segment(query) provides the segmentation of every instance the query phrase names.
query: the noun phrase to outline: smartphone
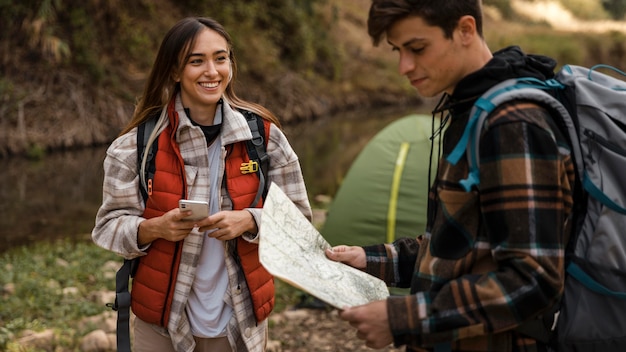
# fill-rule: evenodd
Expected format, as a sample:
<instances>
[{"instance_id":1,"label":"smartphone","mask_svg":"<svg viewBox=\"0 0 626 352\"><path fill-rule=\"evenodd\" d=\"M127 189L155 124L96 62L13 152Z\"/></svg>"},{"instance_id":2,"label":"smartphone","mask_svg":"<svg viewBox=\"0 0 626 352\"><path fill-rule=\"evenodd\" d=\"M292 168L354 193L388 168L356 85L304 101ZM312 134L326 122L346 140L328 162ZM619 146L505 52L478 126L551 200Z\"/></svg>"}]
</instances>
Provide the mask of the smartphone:
<instances>
[{"instance_id":1,"label":"smartphone","mask_svg":"<svg viewBox=\"0 0 626 352\"><path fill-rule=\"evenodd\" d=\"M199 220L205 218L209 216L209 207L208 202L204 201L198 201L182 199L179 202L179 209L182 211L192 210L192 214L184 218L186 220Z\"/></svg>"}]
</instances>

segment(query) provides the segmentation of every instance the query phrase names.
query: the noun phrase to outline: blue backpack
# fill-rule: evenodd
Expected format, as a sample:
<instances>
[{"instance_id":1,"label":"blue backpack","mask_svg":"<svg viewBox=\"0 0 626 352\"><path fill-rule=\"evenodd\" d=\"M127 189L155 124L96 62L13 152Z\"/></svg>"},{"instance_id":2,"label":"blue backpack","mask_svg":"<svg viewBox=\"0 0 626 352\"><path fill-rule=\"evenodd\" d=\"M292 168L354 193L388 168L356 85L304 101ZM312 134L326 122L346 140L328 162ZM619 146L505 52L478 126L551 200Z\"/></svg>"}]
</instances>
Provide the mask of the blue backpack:
<instances>
[{"instance_id":1,"label":"blue backpack","mask_svg":"<svg viewBox=\"0 0 626 352\"><path fill-rule=\"evenodd\" d=\"M545 81L532 78L523 78L508 80L493 87L480 97L472 108L467 126L461 139L446 160L455 165L465 154L469 164L469 177L461 182L466 191L479 186L479 139L488 115L500 104L513 100L532 101L547 108L569 141L576 169L578 189L574 198L574 228L566 252L566 272L564 293L559 306L554 309L555 314L538 319L543 324L523 324L519 330L549 344L558 351L626 351L626 82L597 71L598 68L607 68L626 77L624 72L608 65L598 65L591 68L566 65L551 79Z\"/></svg>"}]
</instances>

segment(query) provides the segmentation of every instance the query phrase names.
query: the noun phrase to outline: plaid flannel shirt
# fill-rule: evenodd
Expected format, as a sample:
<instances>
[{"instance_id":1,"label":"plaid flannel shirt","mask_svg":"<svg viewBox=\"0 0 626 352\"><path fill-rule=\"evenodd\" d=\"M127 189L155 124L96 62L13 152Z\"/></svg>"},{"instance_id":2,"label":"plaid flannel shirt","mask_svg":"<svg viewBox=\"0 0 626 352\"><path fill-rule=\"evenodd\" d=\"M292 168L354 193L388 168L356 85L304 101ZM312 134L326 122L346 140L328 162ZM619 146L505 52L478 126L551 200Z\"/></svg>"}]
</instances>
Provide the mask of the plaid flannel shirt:
<instances>
[{"instance_id":1,"label":"plaid flannel shirt","mask_svg":"<svg viewBox=\"0 0 626 352\"><path fill-rule=\"evenodd\" d=\"M564 266L564 250L570 229L568 222L571 213L574 171L570 155L562 136L552 124L546 110L528 102L513 102L499 108L491 114L480 141L480 188L465 193L458 182L467 176L468 166L464 157L457 165L450 165L445 158L456 144L464 130L467 117L453 117L443 139L444 156L440 162L436 181L430 193L429 228L426 234L415 239L400 239L391 244L365 247L368 265L366 271L385 280L390 286L411 287L411 296L391 296L387 301L390 324L396 345L407 345L407 350L429 349L441 343L451 343L452 350L490 351L532 351L538 348L536 341L513 330L521 323L534 318L557 302L563 290Z\"/></svg>"}]
</instances>

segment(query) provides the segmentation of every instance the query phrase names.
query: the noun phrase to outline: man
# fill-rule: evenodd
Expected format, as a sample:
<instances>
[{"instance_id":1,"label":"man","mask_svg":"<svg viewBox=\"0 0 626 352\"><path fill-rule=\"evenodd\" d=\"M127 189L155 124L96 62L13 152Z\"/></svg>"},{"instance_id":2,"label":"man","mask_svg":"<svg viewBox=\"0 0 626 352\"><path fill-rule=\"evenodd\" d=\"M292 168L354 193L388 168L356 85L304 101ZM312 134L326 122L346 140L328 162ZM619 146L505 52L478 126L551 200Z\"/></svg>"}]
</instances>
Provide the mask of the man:
<instances>
[{"instance_id":1,"label":"man","mask_svg":"<svg viewBox=\"0 0 626 352\"><path fill-rule=\"evenodd\" d=\"M357 336L372 348L381 348L391 343L396 346L407 345L407 351L427 350L482 351L547 351L547 345L521 331L524 326L537 323L556 305L563 290L564 270L564 250L568 236L572 202L573 170L569 153L547 110L530 102L516 101L497 108L490 116L480 140L480 186L467 193L458 182L467 177L468 167L465 157L455 166L444 160L460 139L468 120L469 111L478 97L490 87L508 78L521 77L549 78L553 76L555 61L546 57L526 55L517 47L506 48L492 54L483 38L481 0L373 0L369 13L368 32L377 46L383 37L399 55L399 70L424 97L431 97L442 94L441 102L432 114L442 114L442 126L437 126L433 137L442 143L443 154L429 195L428 222L425 234L412 238L399 239L393 243L362 247L337 246L325 253L330 259L348 264L385 280L389 286L410 287L410 294L345 309L339 315L357 329ZM445 134L439 136L446 123Z\"/></svg>"}]
</instances>

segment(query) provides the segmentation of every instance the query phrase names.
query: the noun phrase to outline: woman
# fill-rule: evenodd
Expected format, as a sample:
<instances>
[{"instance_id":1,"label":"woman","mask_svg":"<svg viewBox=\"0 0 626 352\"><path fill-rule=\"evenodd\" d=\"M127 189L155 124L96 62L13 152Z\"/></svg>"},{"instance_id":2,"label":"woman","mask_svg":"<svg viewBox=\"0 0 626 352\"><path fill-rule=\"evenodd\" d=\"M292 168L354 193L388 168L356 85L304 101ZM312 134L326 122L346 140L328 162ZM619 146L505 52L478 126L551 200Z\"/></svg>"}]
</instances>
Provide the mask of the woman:
<instances>
[{"instance_id":1,"label":"woman","mask_svg":"<svg viewBox=\"0 0 626 352\"><path fill-rule=\"evenodd\" d=\"M144 91L131 121L108 149L104 164L103 204L98 212L92 236L95 243L128 259L141 257L133 281L131 307L136 317L134 325L134 351L264 351L267 340L267 317L274 304L273 279L258 262L257 246L262 202L253 202L259 188L259 176L239 170L248 159L244 142L253 136L242 113L247 110L263 118L270 166L266 176L266 183L276 183L310 220L311 211L298 159L281 130L277 119L264 107L238 99L230 83L237 73L230 36L220 24L209 18L185 18L172 27L163 39ZM137 128L150 119L158 119L147 143L159 145L153 166L146 153L137 153ZM189 214L178 209L178 199L208 201L211 215L201 220L184 220ZM144 178L145 168L154 168L153 177ZM142 189L147 198L144 206Z\"/></svg>"}]
</instances>

